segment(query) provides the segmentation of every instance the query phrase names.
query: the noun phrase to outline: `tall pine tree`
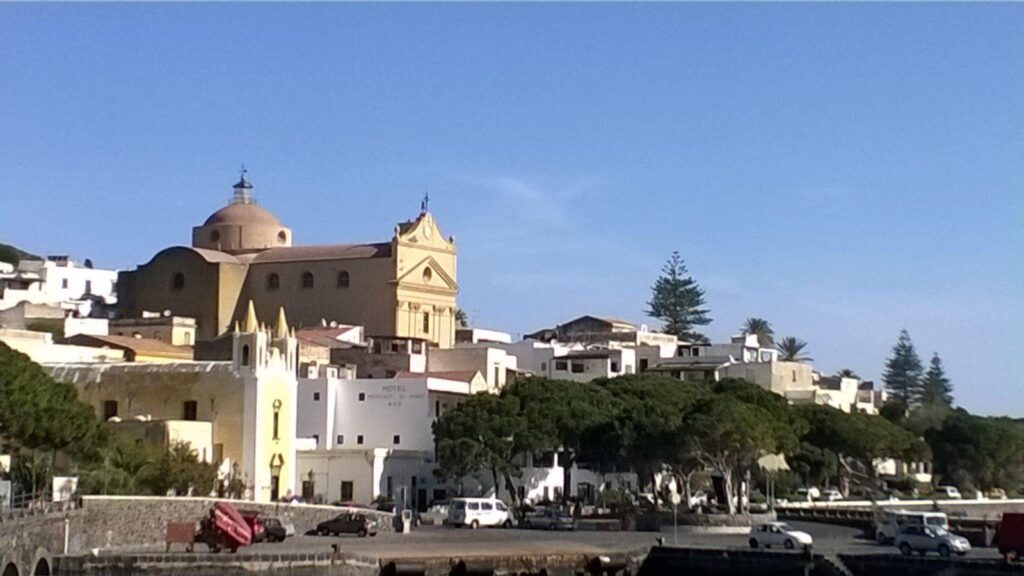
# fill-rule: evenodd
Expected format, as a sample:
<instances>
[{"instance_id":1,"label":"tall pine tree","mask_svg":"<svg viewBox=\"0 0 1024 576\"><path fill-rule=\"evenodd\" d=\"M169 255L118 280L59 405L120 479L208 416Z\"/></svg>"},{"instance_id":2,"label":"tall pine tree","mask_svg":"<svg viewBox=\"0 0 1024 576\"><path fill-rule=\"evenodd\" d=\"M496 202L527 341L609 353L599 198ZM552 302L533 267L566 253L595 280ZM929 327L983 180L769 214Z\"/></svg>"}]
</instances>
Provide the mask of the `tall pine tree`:
<instances>
[{"instance_id":1,"label":"tall pine tree","mask_svg":"<svg viewBox=\"0 0 1024 576\"><path fill-rule=\"evenodd\" d=\"M898 400L908 406L916 406L920 401L923 368L909 335L906 330L902 330L899 338L892 350L892 356L887 360L885 369L882 378L894 399Z\"/></svg>"},{"instance_id":2,"label":"tall pine tree","mask_svg":"<svg viewBox=\"0 0 1024 576\"><path fill-rule=\"evenodd\" d=\"M941 360L937 353L934 353L927 371L922 382L920 401L922 405L939 406L951 407L953 401L952 392L952 386L949 380L945 375Z\"/></svg>"},{"instance_id":3,"label":"tall pine tree","mask_svg":"<svg viewBox=\"0 0 1024 576\"><path fill-rule=\"evenodd\" d=\"M704 292L692 277L688 276L688 272L678 252L673 252L652 289L652 297L648 305L647 315L663 322L662 332L675 335L681 339L697 342L703 342L707 340L705 336L695 331L693 327L706 325L711 322L707 309L701 308L705 305Z\"/></svg>"}]
</instances>

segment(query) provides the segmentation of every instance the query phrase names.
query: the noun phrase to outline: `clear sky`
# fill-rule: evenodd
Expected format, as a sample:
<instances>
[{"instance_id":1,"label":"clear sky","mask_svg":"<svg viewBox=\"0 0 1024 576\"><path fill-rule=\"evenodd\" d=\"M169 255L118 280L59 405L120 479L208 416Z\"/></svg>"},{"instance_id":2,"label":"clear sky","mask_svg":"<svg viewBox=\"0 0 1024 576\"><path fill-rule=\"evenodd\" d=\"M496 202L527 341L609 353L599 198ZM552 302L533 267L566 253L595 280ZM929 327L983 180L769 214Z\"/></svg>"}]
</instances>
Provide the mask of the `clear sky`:
<instances>
[{"instance_id":1,"label":"clear sky","mask_svg":"<svg viewBox=\"0 0 1024 576\"><path fill-rule=\"evenodd\" d=\"M387 241L396 223L416 215L425 188L442 229L458 239L460 303L477 325L524 333L587 313L643 322L650 286L671 251L678 249L703 287L715 322L705 330L716 341L736 332L748 315L769 319L779 335L804 338L819 370L847 368L876 379L901 327L909 330L925 362L933 351L941 353L961 404L974 412L1024 414L1024 4L312 4L0 4L0 240L34 252L90 257L100 266L126 268L143 263L164 246L189 243L191 230L228 199L240 163L246 163L259 200L294 230L297 243Z\"/></svg>"}]
</instances>

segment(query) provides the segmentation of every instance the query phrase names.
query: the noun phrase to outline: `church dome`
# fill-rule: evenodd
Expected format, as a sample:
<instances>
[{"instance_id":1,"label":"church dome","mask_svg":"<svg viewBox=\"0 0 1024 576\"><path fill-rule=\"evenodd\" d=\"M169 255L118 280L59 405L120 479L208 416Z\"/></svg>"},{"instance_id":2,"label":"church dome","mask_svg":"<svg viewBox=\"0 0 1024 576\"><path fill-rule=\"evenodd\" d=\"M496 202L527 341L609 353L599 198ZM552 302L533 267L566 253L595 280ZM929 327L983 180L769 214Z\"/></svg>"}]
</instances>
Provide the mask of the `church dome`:
<instances>
[{"instance_id":1,"label":"church dome","mask_svg":"<svg viewBox=\"0 0 1024 576\"><path fill-rule=\"evenodd\" d=\"M219 224L232 225L249 225L253 224L275 226L280 226L280 222L272 213L258 205L250 203L232 203L216 211L204 222L204 226Z\"/></svg>"},{"instance_id":2,"label":"church dome","mask_svg":"<svg viewBox=\"0 0 1024 576\"><path fill-rule=\"evenodd\" d=\"M243 173L239 182L234 185L234 194L229 204L210 215L202 225L193 228L192 247L219 251L231 254L242 254L256 252L271 248L292 246L291 230L282 225L278 219L269 211L257 205L251 193L253 186L247 179L243 167Z\"/></svg>"}]
</instances>

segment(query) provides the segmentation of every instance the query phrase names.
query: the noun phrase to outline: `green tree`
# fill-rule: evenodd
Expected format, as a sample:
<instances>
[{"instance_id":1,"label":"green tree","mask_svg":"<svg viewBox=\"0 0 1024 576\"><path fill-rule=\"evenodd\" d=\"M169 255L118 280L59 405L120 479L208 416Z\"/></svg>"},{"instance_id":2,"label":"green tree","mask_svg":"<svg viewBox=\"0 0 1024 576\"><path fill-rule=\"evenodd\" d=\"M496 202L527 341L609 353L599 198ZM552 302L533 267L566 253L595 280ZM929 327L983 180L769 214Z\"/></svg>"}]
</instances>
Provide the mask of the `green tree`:
<instances>
[{"instance_id":1,"label":"green tree","mask_svg":"<svg viewBox=\"0 0 1024 576\"><path fill-rule=\"evenodd\" d=\"M516 382L505 390L501 395L518 399L527 430L532 436L528 442L539 450L554 450L559 452L559 463L563 469L563 502L570 498L570 488L573 484L572 472L578 458L585 450L587 441L612 418L611 408L613 399L607 391L596 385L589 383L554 381L543 378L529 378Z\"/></svg>"},{"instance_id":2,"label":"green tree","mask_svg":"<svg viewBox=\"0 0 1024 576\"><path fill-rule=\"evenodd\" d=\"M804 362L813 360L809 357L802 354L808 343L792 336L783 338L776 346L781 353L780 359L783 361Z\"/></svg>"},{"instance_id":3,"label":"green tree","mask_svg":"<svg viewBox=\"0 0 1024 576\"><path fill-rule=\"evenodd\" d=\"M197 452L184 442L175 442L166 450L160 450L156 460L144 468L148 473L142 475L140 483L152 494L161 495L173 490L177 495L193 494L199 496L205 496L213 492L217 485L217 468L216 464L201 462L198 458Z\"/></svg>"},{"instance_id":4,"label":"green tree","mask_svg":"<svg viewBox=\"0 0 1024 576\"><path fill-rule=\"evenodd\" d=\"M767 320L760 318L752 317L747 318L742 328L743 333L748 334L757 335L759 344L763 347L774 345L774 331Z\"/></svg>"},{"instance_id":5,"label":"green tree","mask_svg":"<svg viewBox=\"0 0 1024 576\"><path fill-rule=\"evenodd\" d=\"M953 402L952 391L952 386L945 374L941 359L935 352L931 359L929 367L922 381L921 388L920 403L924 405L951 407Z\"/></svg>"},{"instance_id":6,"label":"green tree","mask_svg":"<svg viewBox=\"0 0 1024 576\"><path fill-rule=\"evenodd\" d=\"M663 322L662 332L675 335L682 339L697 342L706 341L706 337L694 330L695 327L708 325L712 320L707 316L709 312L705 307L704 292L693 278L688 275L687 269L678 252L674 252L662 270L662 274L656 281L652 289L652 296L646 314Z\"/></svg>"},{"instance_id":7,"label":"green tree","mask_svg":"<svg viewBox=\"0 0 1024 576\"><path fill-rule=\"evenodd\" d=\"M944 482L954 483L963 489L980 489L985 490L997 487L1009 489L1024 485L1024 422L1007 418L973 416L960 408L949 414L940 428L928 431L925 436L934 456L934 470Z\"/></svg>"},{"instance_id":8,"label":"green tree","mask_svg":"<svg viewBox=\"0 0 1024 576\"><path fill-rule=\"evenodd\" d=\"M462 328L469 328L469 318L467 313L461 308L457 308L455 314L455 319L457 327Z\"/></svg>"},{"instance_id":9,"label":"green tree","mask_svg":"<svg viewBox=\"0 0 1024 576\"><path fill-rule=\"evenodd\" d=\"M836 372L835 376L839 377L859 379L860 377L855 372L855 371L849 368L845 368Z\"/></svg>"},{"instance_id":10,"label":"green tree","mask_svg":"<svg viewBox=\"0 0 1024 576\"><path fill-rule=\"evenodd\" d=\"M442 415L433 425L437 456L437 476L447 479L461 478L460 474L475 468L490 470L497 495L501 493L502 478L513 502L517 499L513 479L521 476L521 468L516 456L537 451L538 433L530 429L522 415L519 399L513 396L502 397L481 392Z\"/></svg>"},{"instance_id":11,"label":"green tree","mask_svg":"<svg viewBox=\"0 0 1024 576\"><path fill-rule=\"evenodd\" d=\"M585 442L585 451L587 464L600 470L633 470L642 483L650 482L655 499L659 496L654 476L667 464L683 473L694 452L684 426L687 418L699 401L711 395L711 388L701 383L688 383L684 386L677 380L669 377L649 374L638 374L598 380L594 383L607 390L613 399L609 404L610 420L592 430Z\"/></svg>"},{"instance_id":12,"label":"green tree","mask_svg":"<svg viewBox=\"0 0 1024 576\"><path fill-rule=\"evenodd\" d=\"M898 340L892 350L892 356L887 360L882 379L893 397L905 403L911 409L919 403L921 395L922 365L907 331L902 329Z\"/></svg>"}]
</instances>

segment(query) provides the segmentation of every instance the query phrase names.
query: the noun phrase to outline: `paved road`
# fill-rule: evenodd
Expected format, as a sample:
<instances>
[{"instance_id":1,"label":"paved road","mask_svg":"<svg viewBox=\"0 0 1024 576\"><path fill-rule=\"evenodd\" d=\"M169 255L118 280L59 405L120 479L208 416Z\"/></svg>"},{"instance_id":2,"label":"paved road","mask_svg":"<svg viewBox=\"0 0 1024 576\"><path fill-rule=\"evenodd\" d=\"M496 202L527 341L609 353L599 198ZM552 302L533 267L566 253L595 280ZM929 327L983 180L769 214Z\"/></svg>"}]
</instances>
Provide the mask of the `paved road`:
<instances>
[{"instance_id":1,"label":"paved road","mask_svg":"<svg viewBox=\"0 0 1024 576\"><path fill-rule=\"evenodd\" d=\"M744 535L680 534L673 539L672 527L665 527L661 533L639 532L552 532L532 530L481 529L476 531L440 526L423 526L406 535L398 534L381 534L373 538L300 536L279 544L259 544L246 551L259 552L331 552L331 544L338 544L340 553L371 559L402 557L449 557L499 555L505 554L530 555L624 553L655 545L657 537L663 537L666 544L702 548L743 549L748 548L748 537ZM808 532L815 538L815 552L827 554L860 554L899 553L893 546L883 547L861 536L860 530L842 526L804 522L789 522L792 527ZM969 558L998 558L996 549L973 549Z\"/></svg>"}]
</instances>

